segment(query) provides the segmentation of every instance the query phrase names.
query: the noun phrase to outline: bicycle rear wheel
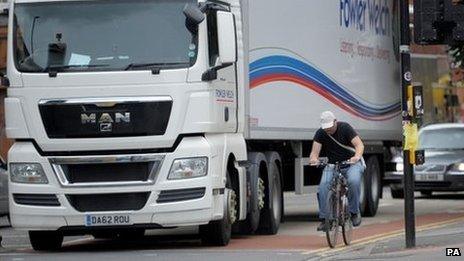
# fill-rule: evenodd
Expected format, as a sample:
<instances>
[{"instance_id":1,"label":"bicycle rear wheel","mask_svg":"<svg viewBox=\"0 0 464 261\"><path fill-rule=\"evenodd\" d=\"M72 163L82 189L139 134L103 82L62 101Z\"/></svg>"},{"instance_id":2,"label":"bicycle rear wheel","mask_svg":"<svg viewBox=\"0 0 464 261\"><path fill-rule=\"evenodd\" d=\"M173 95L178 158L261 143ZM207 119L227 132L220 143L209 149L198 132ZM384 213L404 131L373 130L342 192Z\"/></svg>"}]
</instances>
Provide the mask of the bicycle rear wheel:
<instances>
[{"instance_id":1,"label":"bicycle rear wheel","mask_svg":"<svg viewBox=\"0 0 464 261\"><path fill-rule=\"evenodd\" d=\"M343 240L345 244L346 245L350 245L352 240L352 236L353 226L350 215L348 205L348 200L346 196L344 196L342 200L342 207L343 211L342 216L342 230Z\"/></svg>"},{"instance_id":2,"label":"bicycle rear wheel","mask_svg":"<svg viewBox=\"0 0 464 261\"><path fill-rule=\"evenodd\" d=\"M339 205L337 201L337 198L336 193L330 190L327 196L327 205L326 203L327 211L327 216L325 220L326 230L326 238L328 243L331 248L335 248L337 244L338 236L339 218Z\"/></svg>"}]
</instances>

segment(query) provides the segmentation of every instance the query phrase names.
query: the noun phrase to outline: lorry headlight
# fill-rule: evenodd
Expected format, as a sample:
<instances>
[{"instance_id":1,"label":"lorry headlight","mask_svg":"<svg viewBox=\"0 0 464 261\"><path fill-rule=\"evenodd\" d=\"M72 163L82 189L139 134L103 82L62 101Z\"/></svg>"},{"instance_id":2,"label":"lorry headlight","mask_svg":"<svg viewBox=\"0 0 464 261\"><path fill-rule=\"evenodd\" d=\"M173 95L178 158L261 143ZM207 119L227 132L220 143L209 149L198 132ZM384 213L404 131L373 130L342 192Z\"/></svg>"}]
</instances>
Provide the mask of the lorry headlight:
<instances>
[{"instance_id":1,"label":"lorry headlight","mask_svg":"<svg viewBox=\"0 0 464 261\"><path fill-rule=\"evenodd\" d=\"M208 165L208 161L207 157L202 157L200 158L196 158L176 159L173 163L170 170L168 177L169 180L187 179L205 176L207 173Z\"/></svg>"},{"instance_id":2,"label":"lorry headlight","mask_svg":"<svg viewBox=\"0 0 464 261\"><path fill-rule=\"evenodd\" d=\"M404 166L403 162L397 162L396 165L395 170L398 172L403 172L404 170Z\"/></svg>"},{"instance_id":3,"label":"lorry headlight","mask_svg":"<svg viewBox=\"0 0 464 261\"><path fill-rule=\"evenodd\" d=\"M21 183L48 184L48 180L41 165L37 163L10 163L10 177L12 182Z\"/></svg>"}]
</instances>

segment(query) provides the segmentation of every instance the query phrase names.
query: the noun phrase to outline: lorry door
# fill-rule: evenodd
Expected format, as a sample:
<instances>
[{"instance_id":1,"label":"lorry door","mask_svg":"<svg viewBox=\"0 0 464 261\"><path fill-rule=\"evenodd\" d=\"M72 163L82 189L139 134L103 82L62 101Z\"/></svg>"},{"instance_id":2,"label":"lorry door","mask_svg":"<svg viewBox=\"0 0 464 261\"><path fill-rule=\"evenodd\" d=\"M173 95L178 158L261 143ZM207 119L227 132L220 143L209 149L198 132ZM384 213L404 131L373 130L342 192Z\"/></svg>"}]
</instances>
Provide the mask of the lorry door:
<instances>
[{"instance_id":1,"label":"lorry door","mask_svg":"<svg viewBox=\"0 0 464 261\"><path fill-rule=\"evenodd\" d=\"M237 126L237 74L236 65L234 62L232 65L222 68L217 71L217 78L211 82L211 87L213 90L215 98L215 112L217 125L223 132L237 132ZM209 11L207 16L208 30L208 40L209 66L212 67L218 65L218 59L219 55L218 44L217 31L216 10Z\"/></svg>"}]
</instances>

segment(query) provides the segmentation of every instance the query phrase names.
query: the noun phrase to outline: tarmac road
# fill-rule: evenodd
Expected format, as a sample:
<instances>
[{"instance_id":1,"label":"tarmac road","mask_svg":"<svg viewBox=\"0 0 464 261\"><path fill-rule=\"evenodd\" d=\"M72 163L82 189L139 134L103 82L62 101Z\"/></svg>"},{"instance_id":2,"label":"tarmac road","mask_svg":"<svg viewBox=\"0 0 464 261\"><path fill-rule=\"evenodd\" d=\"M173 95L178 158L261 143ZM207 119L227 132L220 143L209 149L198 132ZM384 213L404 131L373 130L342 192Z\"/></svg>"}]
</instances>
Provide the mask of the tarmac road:
<instances>
[{"instance_id":1,"label":"tarmac road","mask_svg":"<svg viewBox=\"0 0 464 261\"><path fill-rule=\"evenodd\" d=\"M355 230L353 245L349 247L339 246L334 250L328 249L324 234L316 231L317 223L317 208L315 195L298 196L291 194L285 194L285 222L281 226L278 234L273 236L254 235L250 236L235 236L227 247L205 247L201 245L196 233L196 228L185 229L176 231L161 231L171 233L175 232L177 235L157 235L160 231L147 231L146 236L140 240L132 241L102 240L96 240L89 236L66 238L63 249L58 252L36 252L31 249L26 232L14 230L8 227L1 229L4 248L0 250L0 260L20 261L25 260L191 260L306 260L318 259L350 257L377 258L371 255L380 255L384 252L377 249L383 245L387 250L404 252L403 226L403 201L391 198L389 190L385 189L377 216L373 218L364 218L361 227ZM464 225L464 193L439 193L427 199L416 194L416 220L418 235L425 233L431 233L437 230L456 231L447 229ZM444 243L434 250L439 251L438 255L444 255ZM425 252L415 253L411 255L431 257ZM377 252L367 251L366 248L378 250ZM435 237L437 244L442 241Z\"/></svg>"}]
</instances>

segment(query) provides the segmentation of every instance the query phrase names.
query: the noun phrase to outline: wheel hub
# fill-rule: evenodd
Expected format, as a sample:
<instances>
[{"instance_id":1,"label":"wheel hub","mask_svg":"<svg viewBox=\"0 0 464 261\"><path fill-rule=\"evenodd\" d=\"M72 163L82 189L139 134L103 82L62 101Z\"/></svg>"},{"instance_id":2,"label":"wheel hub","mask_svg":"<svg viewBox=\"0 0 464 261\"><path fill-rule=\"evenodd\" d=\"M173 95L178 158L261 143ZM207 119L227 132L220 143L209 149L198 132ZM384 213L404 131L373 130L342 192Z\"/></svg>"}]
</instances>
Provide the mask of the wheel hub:
<instances>
[{"instance_id":1,"label":"wheel hub","mask_svg":"<svg viewBox=\"0 0 464 261\"><path fill-rule=\"evenodd\" d=\"M237 218L237 197L235 191L231 189L227 189L228 193L227 194L227 205L229 220L230 224L234 224L236 222Z\"/></svg>"},{"instance_id":2,"label":"wheel hub","mask_svg":"<svg viewBox=\"0 0 464 261\"><path fill-rule=\"evenodd\" d=\"M260 210L264 208L265 203L264 201L265 193L264 189L265 191L264 181L260 178L258 178L258 209Z\"/></svg>"}]
</instances>

